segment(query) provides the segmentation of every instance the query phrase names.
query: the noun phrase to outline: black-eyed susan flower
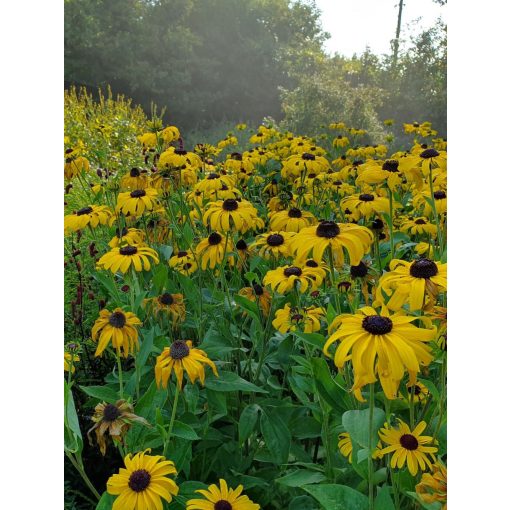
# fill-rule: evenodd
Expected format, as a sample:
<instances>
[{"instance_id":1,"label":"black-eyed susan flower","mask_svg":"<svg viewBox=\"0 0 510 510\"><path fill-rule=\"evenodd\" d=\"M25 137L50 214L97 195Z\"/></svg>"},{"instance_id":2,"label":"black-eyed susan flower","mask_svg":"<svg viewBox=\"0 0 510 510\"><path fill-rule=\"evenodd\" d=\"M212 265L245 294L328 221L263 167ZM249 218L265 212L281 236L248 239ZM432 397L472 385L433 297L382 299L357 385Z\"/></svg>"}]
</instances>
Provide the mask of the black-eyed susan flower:
<instances>
[{"instance_id":1,"label":"black-eyed susan flower","mask_svg":"<svg viewBox=\"0 0 510 510\"><path fill-rule=\"evenodd\" d=\"M158 387L162 386L166 388L172 372L176 375L178 387L182 389L183 375L185 371L192 384L198 378L203 386L205 382L205 370L204 365L208 365L216 376L218 376L216 365L208 357L204 351L193 347L191 340L176 340L169 347L165 347L162 352L157 358L155 368L155 376Z\"/></svg>"},{"instance_id":2,"label":"black-eyed susan flower","mask_svg":"<svg viewBox=\"0 0 510 510\"><path fill-rule=\"evenodd\" d=\"M250 251L258 253L262 258L269 259L273 258L277 259L281 257L290 257L291 255L290 241L295 234L291 232L279 231L281 232L271 232L259 235L254 243L250 244Z\"/></svg>"},{"instance_id":3,"label":"black-eyed susan flower","mask_svg":"<svg viewBox=\"0 0 510 510\"><path fill-rule=\"evenodd\" d=\"M286 294L296 288L302 293L306 292L308 289L315 290L321 285L325 276L316 270L319 268L313 268L303 265L286 265L267 272L263 280L264 285L268 285L275 292L282 294Z\"/></svg>"},{"instance_id":4,"label":"black-eyed susan flower","mask_svg":"<svg viewBox=\"0 0 510 510\"><path fill-rule=\"evenodd\" d=\"M332 221L322 221L316 226L303 228L292 240L292 248L298 260L302 260L311 254L314 260L318 262L322 260L325 251L329 248L332 252L337 264L340 265L344 263L344 249L348 252L351 265L358 265L364 255L370 250L370 246L373 241L373 233L367 228L359 225L337 223Z\"/></svg>"},{"instance_id":5,"label":"black-eyed susan flower","mask_svg":"<svg viewBox=\"0 0 510 510\"><path fill-rule=\"evenodd\" d=\"M195 252L199 260L201 269L204 270L208 268L212 269L218 265L222 264L225 259L231 266L234 262L232 255L226 255L234 250L231 238L223 235L217 232L214 232L206 238L200 241L196 247Z\"/></svg>"},{"instance_id":6,"label":"black-eyed susan flower","mask_svg":"<svg viewBox=\"0 0 510 510\"><path fill-rule=\"evenodd\" d=\"M194 256L191 252L184 250L180 250L171 257L168 262L169 266L182 274L188 276L192 274L196 271L198 267L197 262Z\"/></svg>"},{"instance_id":7,"label":"black-eyed susan flower","mask_svg":"<svg viewBox=\"0 0 510 510\"><path fill-rule=\"evenodd\" d=\"M334 357L334 363L339 368L343 368L345 362L351 358L354 372L354 383L352 389L357 399L362 401L361 388L368 384L376 382L378 375L386 397L393 400L397 397L398 387L407 369L411 385L416 383L418 374L423 366L428 366L433 359L430 348L426 343L434 339L436 329L419 328L410 323L421 318L398 313L391 316L383 306L379 315L374 308L367 306L359 309L355 314L343 314L335 318L329 327L330 335L322 351L329 357L329 348L334 342L339 341Z\"/></svg>"},{"instance_id":8,"label":"black-eyed susan flower","mask_svg":"<svg viewBox=\"0 0 510 510\"><path fill-rule=\"evenodd\" d=\"M117 200L116 211L117 213L121 213L125 215L139 216L146 212L152 211L159 206L157 198L158 193L156 189L148 187L144 189L139 189L129 192L119 193Z\"/></svg>"},{"instance_id":9,"label":"black-eyed susan flower","mask_svg":"<svg viewBox=\"0 0 510 510\"><path fill-rule=\"evenodd\" d=\"M141 325L141 321L131 312L125 312L118 307L112 312L106 309L101 310L98 318L93 325L91 333L92 340L99 342L95 354L96 357L101 355L111 341L113 346L116 350L118 355L123 354L124 358L133 353L138 349L139 344L137 327Z\"/></svg>"},{"instance_id":10,"label":"black-eyed susan flower","mask_svg":"<svg viewBox=\"0 0 510 510\"><path fill-rule=\"evenodd\" d=\"M216 191L222 190L222 187L233 188L235 183L233 176L229 175L224 175L214 172L210 172L212 173L207 174L205 178L197 183L194 187L194 190L199 191L203 193L207 193L213 196Z\"/></svg>"},{"instance_id":11,"label":"black-eyed susan flower","mask_svg":"<svg viewBox=\"0 0 510 510\"><path fill-rule=\"evenodd\" d=\"M156 318L161 315L165 315L171 317L173 326L183 321L186 314L186 310L182 294L173 294L166 292L162 294L145 300L145 305Z\"/></svg>"},{"instance_id":12,"label":"black-eyed susan flower","mask_svg":"<svg viewBox=\"0 0 510 510\"><path fill-rule=\"evenodd\" d=\"M425 258L421 258L411 262L395 259L391 261L389 267L390 271L384 274L379 281L379 285L376 293L377 299L383 302L384 298L383 292L390 297L387 306L390 310L399 310L408 302L410 311L419 310L426 306L435 304L438 293L447 289L447 265Z\"/></svg>"},{"instance_id":13,"label":"black-eyed susan flower","mask_svg":"<svg viewBox=\"0 0 510 510\"><path fill-rule=\"evenodd\" d=\"M432 463L430 459L435 462L435 454L439 448L431 446L434 442L433 436L421 436L427 426L426 422L421 421L412 431L406 423L399 419L399 423L397 428L380 428L379 435L382 441L388 445L381 450L381 454L393 453L390 464L392 468L397 468L402 469L406 464L411 475L415 476L419 469L425 471L432 468Z\"/></svg>"},{"instance_id":14,"label":"black-eyed susan flower","mask_svg":"<svg viewBox=\"0 0 510 510\"><path fill-rule=\"evenodd\" d=\"M340 148L347 147L345 146L349 145L349 139L345 136L339 135L333 139L333 147Z\"/></svg>"},{"instance_id":15,"label":"black-eyed susan flower","mask_svg":"<svg viewBox=\"0 0 510 510\"><path fill-rule=\"evenodd\" d=\"M207 499L192 499L187 501L186 506L186 510L260 510L260 505L253 503L246 495L242 495L243 486L239 485L236 489L229 488L225 480L220 479L219 483L219 487L214 484L210 485L206 491L201 489L194 491L200 494Z\"/></svg>"},{"instance_id":16,"label":"black-eyed susan flower","mask_svg":"<svg viewBox=\"0 0 510 510\"><path fill-rule=\"evenodd\" d=\"M432 207L429 202L431 196L429 190L426 190L421 193L416 194L413 199L413 206L417 209L423 206L423 214L428 217L430 217L433 215L433 211ZM442 190L436 190L433 192L434 204L438 216L447 212L447 198L446 191Z\"/></svg>"},{"instance_id":17,"label":"black-eyed susan flower","mask_svg":"<svg viewBox=\"0 0 510 510\"><path fill-rule=\"evenodd\" d=\"M304 152L300 154L291 156L283 163L283 166L281 172L282 177L285 179L293 180L299 177L305 176L310 173L318 174L320 173L327 172L330 166L328 161L325 157L312 154L308 152Z\"/></svg>"},{"instance_id":18,"label":"black-eyed susan flower","mask_svg":"<svg viewBox=\"0 0 510 510\"><path fill-rule=\"evenodd\" d=\"M130 245L134 245L143 244L144 242L145 233L141 229L123 227L122 229L117 228L115 236L111 240L108 244L111 248L119 247L119 246L127 244Z\"/></svg>"},{"instance_id":19,"label":"black-eyed susan flower","mask_svg":"<svg viewBox=\"0 0 510 510\"><path fill-rule=\"evenodd\" d=\"M124 400L118 400L114 404L103 402L96 406L92 418L94 425L87 433L90 443L92 444L91 432L95 432L96 440L103 457L106 453L107 443L109 438L116 442L121 443L124 436L130 428L133 423L139 423L147 426L151 426L144 418L134 414L134 409L132 405Z\"/></svg>"},{"instance_id":20,"label":"black-eyed susan flower","mask_svg":"<svg viewBox=\"0 0 510 510\"><path fill-rule=\"evenodd\" d=\"M269 224L272 231L300 232L304 228L316 223L316 220L312 213L295 207L283 211L273 212L269 214Z\"/></svg>"},{"instance_id":21,"label":"black-eyed susan flower","mask_svg":"<svg viewBox=\"0 0 510 510\"><path fill-rule=\"evenodd\" d=\"M369 217L377 213L381 213L383 212L388 213L390 209L389 198L379 196L371 193L361 193L363 194L346 197L341 200L341 208L347 208L354 213L357 212L363 217ZM394 207L398 207L399 204L394 203Z\"/></svg>"},{"instance_id":22,"label":"black-eyed susan flower","mask_svg":"<svg viewBox=\"0 0 510 510\"><path fill-rule=\"evenodd\" d=\"M112 217L113 213L107 206L97 205L90 205L80 209L74 213L64 217L64 232L67 234L81 230L88 226L94 228L100 225L106 225Z\"/></svg>"},{"instance_id":23,"label":"black-eyed susan flower","mask_svg":"<svg viewBox=\"0 0 510 510\"><path fill-rule=\"evenodd\" d=\"M156 147L157 143L157 137L156 133L147 132L143 134L138 136L137 137L138 141L142 144L143 147L147 149Z\"/></svg>"},{"instance_id":24,"label":"black-eyed susan flower","mask_svg":"<svg viewBox=\"0 0 510 510\"><path fill-rule=\"evenodd\" d=\"M124 458L125 468L120 468L119 473L111 476L107 483L107 493L118 496L113 503L112 510L162 510L161 498L170 504L172 497L178 495L179 489L177 485L168 475L177 475L174 463L158 455L154 456L148 455L152 450L148 449L135 455L129 454Z\"/></svg>"},{"instance_id":25,"label":"black-eyed susan flower","mask_svg":"<svg viewBox=\"0 0 510 510\"><path fill-rule=\"evenodd\" d=\"M435 236L436 232L436 225L431 223L427 217L418 217L416 218L410 218L403 220L400 226L400 231L414 235L429 234L427 235Z\"/></svg>"},{"instance_id":26,"label":"black-eyed susan flower","mask_svg":"<svg viewBox=\"0 0 510 510\"><path fill-rule=\"evenodd\" d=\"M271 303L271 294L262 286L256 283L255 283L250 287L245 287L239 290L239 294L253 302L258 303L263 314L266 318L269 314Z\"/></svg>"},{"instance_id":27,"label":"black-eyed susan flower","mask_svg":"<svg viewBox=\"0 0 510 510\"><path fill-rule=\"evenodd\" d=\"M372 160L363 165L359 165L358 175L356 182L357 185L368 184L372 185L376 184L387 183L390 190L394 191L398 186L402 184L402 175L399 171L399 161L395 159L391 159L383 162Z\"/></svg>"},{"instance_id":28,"label":"black-eyed susan flower","mask_svg":"<svg viewBox=\"0 0 510 510\"><path fill-rule=\"evenodd\" d=\"M203 216L203 220L204 224L208 225L213 229L222 232L227 232L233 230L243 233L253 228L259 228L264 226L264 221L257 217L257 211L251 203L245 200L227 199L225 200L212 202L207 205L207 209Z\"/></svg>"},{"instance_id":29,"label":"black-eyed susan flower","mask_svg":"<svg viewBox=\"0 0 510 510\"><path fill-rule=\"evenodd\" d=\"M421 403L426 400L429 394L429 390L424 384L417 380L413 385L410 381L406 385L408 395L403 397L410 401L411 399L415 403Z\"/></svg>"},{"instance_id":30,"label":"black-eyed susan flower","mask_svg":"<svg viewBox=\"0 0 510 510\"><path fill-rule=\"evenodd\" d=\"M431 468L432 473L423 473L419 484L417 484L415 489L416 493L420 499L424 503L428 505L438 502L441 505L440 510L447 510L447 468L441 462L437 461Z\"/></svg>"},{"instance_id":31,"label":"black-eyed susan flower","mask_svg":"<svg viewBox=\"0 0 510 510\"><path fill-rule=\"evenodd\" d=\"M88 172L90 169L90 164L87 158L80 156L74 156L68 152L65 162L64 169L64 175L65 179L70 180L74 177L78 176L83 172Z\"/></svg>"},{"instance_id":32,"label":"black-eyed susan flower","mask_svg":"<svg viewBox=\"0 0 510 510\"><path fill-rule=\"evenodd\" d=\"M321 321L325 316L325 310L321 307L309 306L311 307L293 307L288 303L286 303L283 309L277 310L272 324L280 333L286 333L297 330L309 333L319 331L321 327Z\"/></svg>"},{"instance_id":33,"label":"black-eyed susan flower","mask_svg":"<svg viewBox=\"0 0 510 510\"><path fill-rule=\"evenodd\" d=\"M145 189L148 185L148 176L146 170L142 170L136 167L132 167L130 171L121 178L120 184L123 189L136 190L141 190Z\"/></svg>"},{"instance_id":34,"label":"black-eyed susan flower","mask_svg":"<svg viewBox=\"0 0 510 510\"><path fill-rule=\"evenodd\" d=\"M125 274L132 266L137 273L143 270L149 271L151 267L151 263L149 259L152 259L155 264L159 264L159 258L156 251L144 244L139 244L135 245L129 245L113 248L99 259L97 263L98 268L109 270L113 273L120 271Z\"/></svg>"},{"instance_id":35,"label":"black-eyed susan flower","mask_svg":"<svg viewBox=\"0 0 510 510\"><path fill-rule=\"evenodd\" d=\"M164 141L166 143L171 143L178 140L181 137L179 129L175 126L168 126L165 128L159 133L161 137Z\"/></svg>"}]
</instances>

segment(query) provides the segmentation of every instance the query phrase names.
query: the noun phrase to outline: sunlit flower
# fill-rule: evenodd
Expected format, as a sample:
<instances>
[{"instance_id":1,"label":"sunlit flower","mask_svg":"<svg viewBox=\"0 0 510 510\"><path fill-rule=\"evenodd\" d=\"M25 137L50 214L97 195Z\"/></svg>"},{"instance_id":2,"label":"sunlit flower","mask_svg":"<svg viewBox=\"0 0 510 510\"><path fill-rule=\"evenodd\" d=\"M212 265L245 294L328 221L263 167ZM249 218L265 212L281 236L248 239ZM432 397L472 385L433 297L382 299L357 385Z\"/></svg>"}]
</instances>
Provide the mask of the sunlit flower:
<instances>
[{"instance_id":1,"label":"sunlit flower","mask_svg":"<svg viewBox=\"0 0 510 510\"><path fill-rule=\"evenodd\" d=\"M106 206L91 205L80 209L73 214L67 215L64 218L64 232L67 234L81 230L88 226L94 228L100 225L106 225L112 216L111 210Z\"/></svg>"},{"instance_id":2,"label":"sunlit flower","mask_svg":"<svg viewBox=\"0 0 510 510\"><path fill-rule=\"evenodd\" d=\"M287 210L270 213L269 216L269 224L272 231L298 232L304 228L314 224L316 221L315 217L310 212L294 207Z\"/></svg>"},{"instance_id":3,"label":"sunlit flower","mask_svg":"<svg viewBox=\"0 0 510 510\"><path fill-rule=\"evenodd\" d=\"M136 272L149 271L151 267L151 263L149 259L152 259L155 264L159 264L159 258L156 251L146 245L140 244L135 245L129 245L113 248L99 259L97 263L98 268L109 270L114 273L120 270L124 274L132 267Z\"/></svg>"},{"instance_id":4,"label":"sunlit flower","mask_svg":"<svg viewBox=\"0 0 510 510\"><path fill-rule=\"evenodd\" d=\"M200 266L203 271L208 268L212 269L218 265L222 264L226 259L231 266L234 262L232 255L226 255L234 251L234 249L231 238L223 235L217 232L214 232L197 244L195 251L200 262Z\"/></svg>"},{"instance_id":5,"label":"sunlit flower","mask_svg":"<svg viewBox=\"0 0 510 510\"><path fill-rule=\"evenodd\" d=\"M315 290L321 285L325 274L321 268L313 268L303 265L286 265L267 272L263 280L264 285L270 286L274 292L285 294L292 291L296 287L302 294L308 290Z\"/></svg>"},{"instance_id":6,"label":"sunlit flower","mask_svg":"<svg viewBox=\"0 0 510 510\"><path fill-rule=\"evenodd\" d=\"M220 479L219 483L219 487L214 484L210 485L206 491L201 489L194 491L200 494L207 499L192 499L187 501L186 506L186 510L260 510L260 505L254 503L245 495L241 495L244 486L240 485L234 490L228 487L226 480Z\"/></svg>"},{"instance_id":7,"label":"sunlit flower","mask_svg":"<svg viewBox=\"0 0 510 510\"><path fill-rule=\"evenodd\" d=\"M432 504L438 501L441 505L440 510L447 510L447 470L445 466L438 461L431 468L432 473L423 473L419 484L417 484L415 489L418 496L425 504Z\"/></svg>"},{"instance_id":8,"label":"sunlit flower","mask_svg":"<svg viewBox=\"0 0 510 510\"><path fill-rule=\"evenodd\" d=\"M286 303L283 309L277 310L275 313L275 318L272 323L275 328L282 333L299 330L308 333L319 331L321 327L320 320L325 317L325 311L323 308L314 306L308 307L293 307L288 303Z\"/></svg>"},{"instance_id":9,"label":"sunlit flower","mask_svg":"<svg viewBox=\"0 0 510 510\"><path fill-rule=\"evenodd\" d=\"M139 189L129 192L119 193L117 200L116 212L120 212L125 215L139 216L146 212L154 210L159 205L157 198L158 192L153 188L146 188L144 189Z\"/></svg>"}]
</instances>

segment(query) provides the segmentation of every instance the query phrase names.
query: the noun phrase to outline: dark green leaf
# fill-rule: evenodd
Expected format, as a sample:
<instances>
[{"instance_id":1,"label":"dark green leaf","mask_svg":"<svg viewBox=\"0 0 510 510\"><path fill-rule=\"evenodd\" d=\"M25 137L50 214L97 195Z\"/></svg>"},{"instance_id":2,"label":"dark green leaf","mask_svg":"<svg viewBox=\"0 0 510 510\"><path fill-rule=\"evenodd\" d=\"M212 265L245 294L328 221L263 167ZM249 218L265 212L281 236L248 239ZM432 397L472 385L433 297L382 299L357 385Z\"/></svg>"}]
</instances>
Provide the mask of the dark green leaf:
<instances>
[{"instance_id":1,"label":"dark green leaf","mask_svg":"<svg viewBox=\"0 0 510 510\"><path fill-rule=\"evenodd\" d=\"M251 383L243 379L233 372L222 371L218 371L220 377L213 377L207 378L205 384L206 388L216 391L223 392L239 391L252 392L267 393L267 391L262 389Z\"/></svg>"},{"instance_id":2,"label":"dark green leaf","mask_svg":"<svg viewBox=\"0 0 510 510\"><path fill-rule=\"evenodd\" d=\"M368 510L368 498L363 494L347 486L327 484L315 485L301 487L319 501L325 510Z\"/></svg>"}]
</instances>

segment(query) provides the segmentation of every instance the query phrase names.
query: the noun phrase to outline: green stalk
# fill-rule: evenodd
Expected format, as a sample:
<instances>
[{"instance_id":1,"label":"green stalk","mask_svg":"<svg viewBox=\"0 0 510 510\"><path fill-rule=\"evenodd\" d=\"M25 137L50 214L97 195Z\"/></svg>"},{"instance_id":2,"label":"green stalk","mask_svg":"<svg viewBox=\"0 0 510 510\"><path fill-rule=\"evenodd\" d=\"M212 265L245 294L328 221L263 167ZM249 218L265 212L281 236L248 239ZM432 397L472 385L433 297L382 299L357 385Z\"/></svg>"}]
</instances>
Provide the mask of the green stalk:
<instances>
[{"instance_id":1,"label":"green stalk","mask_svg":"<svg viewBox=\"0 0 510 510\"><path fill-rule=\"evenodd\" d=\"M163 452L163 456L167 457L166 456L167 451L170 440L172 433L176 415L177 410L178 398L180 393L180 389L178 383L176 383L176 389L173 402L172 408L172 412L170 421L167 433Z\"/></svg>"},{"instance_id":2,"label":"green stalk","mask_svg":"<svg viewBox=\"0 0 510 510\"><path fill-rule=\"evenodd\" d=\"M119 389L120 399L123 399L123 377L122 366L120 356L120 354L117 350L116 354L119 382Z\"/></svg>"},{"instance_id":3,"label":"green stalk","mask_svg":"<svg viewBox=\"0 0 510 510\"><path fill-rule=\"evenodd\" d=\"M393 226L393 194L390 188L388 186L387 188L389 192L390 212L390 221L389 225L390 235L390 243L391 259L395 258L394 257L394 247Z\"/></svg>"},{"instance_id":4,"label":"green stalk","mask_svg":"<svg viewBox=\"0 0 510 510\"><path fill-rule=\"evenodd\" d=\"M101 497L95 488L85 472L81 458L77 457L80 460L76 460L72 454L65 451L66 454L72 464L78 472L84 481L87 486L91 491L97 499L99 501Z\"/></svg>"},{"instance_id":5,"label":"green stalk","mask_svg":"<svg viewBox=\"0 0 510 510\"><path fill-rule=\"evenodd\" d=\"M373 472L373 463L372 452L373 448L372 441L373 416L374 410L374 396L375 392L374 387L374 383L370 384L369 409L369 430L368 447L369 451L368 458L368 479L369 501L369 510L374 510L374 495Z\"/></svg>"}]
</instances>

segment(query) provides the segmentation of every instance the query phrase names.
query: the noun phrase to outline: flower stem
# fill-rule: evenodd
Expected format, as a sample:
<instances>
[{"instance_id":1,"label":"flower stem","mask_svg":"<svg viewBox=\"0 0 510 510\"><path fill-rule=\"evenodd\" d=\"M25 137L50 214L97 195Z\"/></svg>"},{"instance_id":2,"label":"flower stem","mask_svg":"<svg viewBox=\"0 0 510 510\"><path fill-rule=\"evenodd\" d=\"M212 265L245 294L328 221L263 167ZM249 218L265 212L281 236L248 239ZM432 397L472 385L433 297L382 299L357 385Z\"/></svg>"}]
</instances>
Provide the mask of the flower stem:
<instances>
[{"instance_id":1,"label":"flower stem","mask_svg":"<svg viewBox=\"0 0 510 510\"><path fill-rule=\"evenodd\" d=\"M118 370L119 384L119 389L120 399L123 399L123 376L121 360L119 351L117 351L116 354Z\"/></svg>"},{"instance_id":2,"label":"flower stem","mask_svg":"<svg viewBox=\"0 0 510 510\"><path fill-rule=\"evenodd\" d=\"M368 479L369 501L369 510L374 510L374 495L373 472L373 463L372 452L373 448L372 441L373 416L374 412L374 383L370 384L369 409L369 433L368 444L369 448L368 461Z\"/></svg>"},{"instance_id":3,"label":"flower stem","mask_svg":"<svg viewBox=\"0 0 510 510\"><path fill-rule=\"evenodd\" d=\"M73 454L69 453L70 452L65 452L70 461L75 468L79 473L82 478L88 487L97 499L99 501L101 498L99 494L88 477L84 469L83 464L80 457L74 458Z\"/></svg>"},{"instance_id":4,"label":"flower stem","mask_svg":"<svg viewBox=\"0 0 510 510\"><path fill-rule=\"evenodd\" d=\"M172 408L172 412L166 438L163 454L166 458L166 455L169 443L171 437L174 424L177 410L178 399L180 392L179 384L176 382L176 389L173 402Z\"/></svg>"}]
</instances>

